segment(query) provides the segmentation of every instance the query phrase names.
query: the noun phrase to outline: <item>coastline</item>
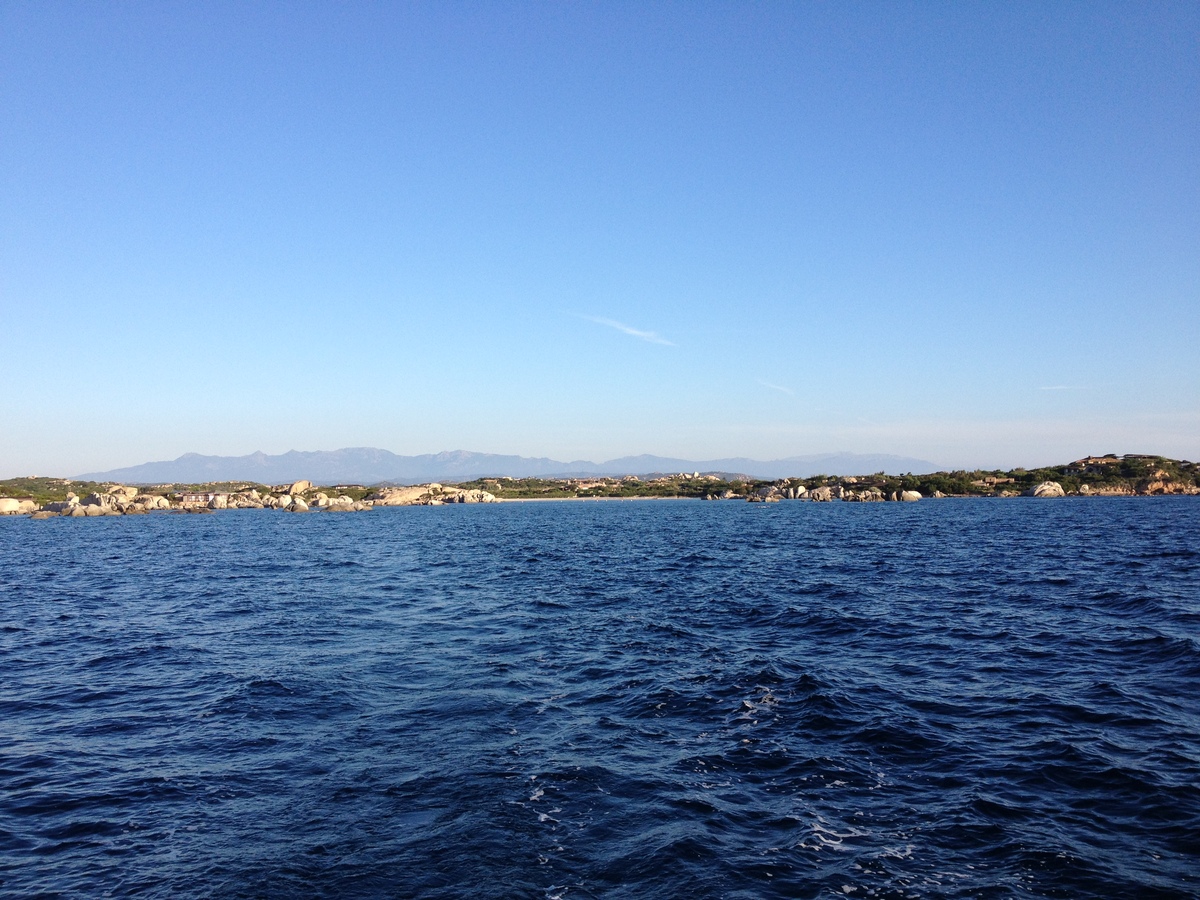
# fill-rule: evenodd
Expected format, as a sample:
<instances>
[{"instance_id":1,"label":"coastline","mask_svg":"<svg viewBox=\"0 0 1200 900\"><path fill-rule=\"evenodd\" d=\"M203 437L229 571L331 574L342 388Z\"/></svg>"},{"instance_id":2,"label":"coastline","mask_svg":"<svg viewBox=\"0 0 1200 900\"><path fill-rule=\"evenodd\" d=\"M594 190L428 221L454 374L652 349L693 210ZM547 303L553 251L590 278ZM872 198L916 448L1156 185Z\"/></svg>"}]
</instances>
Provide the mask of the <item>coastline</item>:
<instances>
[{"instance_id":1,"label":"coastline","mask_svg":"<svg viewBox=\"0 0 1200 900\"><path fill-rule=\"evenodd\" d=\"M536 503L559 502L614 502L703 500L703 498L684 496L613 496L575 497L525 497L497 498L498 503Z\"/></svg>"},{"instance_id":2,"label":"coastline","mask_svg":"<svg viewBox=\"0 0 1200 900\"><path fill-rule=\"evenodd\" d=\"M364 512L380 507L487 503L588 501L737 500L756 504L799 500L811 502L906 502L950 498L1002 499L1013 498L1200 496L1200 463L1143 455L1085 457L1062 466L1030 470L937 472L924 475L899 475L815 476L765 480L729 473L685 473L638 476L538 478L487 477L461 483L402 485L341 484L323 487L305 479L278 486L235 481L194 484L129 485L32 476L0 481L0 516L93 517L161 512L208 512L231 509L271 509L297 513L320 512Z\"/></svg>"},{"instance_id":3,"label":"coastline","mask_svg":"<svg viewBox=\"0 0 1200 900\"><path fill-rule=\"evenodd\" d=\"M244 509L279 510L291 513L328 512L366 512L382 509L410 506L445 506L468 501L427 500L423 502L387 503L325 503L309 505L302 500L293 499L291 503L282 505L228 503L219 507L206 504L182 505L166 505L151 509L143 508L140 504L112 505L106 500L99 502L54 503L41 507L27 505L12 509L0 508L0 518L27 518L38 520L57 518L99 518L111 516L203 514ZM675 496L602 496L598 497L529 497L495 498L486 502L493 504L533 504L617 502L664 502L681 501L704 502L716 500L769 504L781 502L781 498L752 496L727 498ZM1089 494L1007 495L945 495L929 498L914 496L892 499L908 503L924 500L972 501L976 502L1037 499L1084 500L1139 500L1197 496L1200 492L1144 494L1098 493ZM844 497L787 498L789 502L869 502L860 497Z\"/></svg>"}]
</instances>

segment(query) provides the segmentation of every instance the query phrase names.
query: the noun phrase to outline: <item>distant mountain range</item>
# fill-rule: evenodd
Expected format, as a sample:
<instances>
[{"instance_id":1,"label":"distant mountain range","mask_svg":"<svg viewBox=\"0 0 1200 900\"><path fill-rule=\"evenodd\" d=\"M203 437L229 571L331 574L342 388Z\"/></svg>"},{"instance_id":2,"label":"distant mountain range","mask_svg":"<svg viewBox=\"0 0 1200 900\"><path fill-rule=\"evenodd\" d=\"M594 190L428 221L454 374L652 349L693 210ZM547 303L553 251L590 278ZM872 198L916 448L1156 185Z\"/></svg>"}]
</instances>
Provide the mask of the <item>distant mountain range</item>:
<instances>
[{"instance_id":1,"label":"distant mountain range","mask_svg":"<svg viewBox=\"0 0 1200 900\"><path fill-rule=\"evenodd\" d=\"M807 477L818 474L841 475L868 474L881 471L896 474L907 472L930 473L939 467L925 460L889 455L841 453L792 457L769 461L735 458L699 461L645 455L624 457L597 464L586 460L563 462L550 459L461 451L405 456L374 448L347 448L333 451L291 451L274 456L260 452L238 457L211 456L189 453L170 461L150 462L136 466L75 476L79 480L148 484L236 481L276 484L305 479L321 484L415 484L433 481L465 481L487 476L536 477L614 476L698 471L742 474L758 478Z\"/></svg>"}]
</instances>

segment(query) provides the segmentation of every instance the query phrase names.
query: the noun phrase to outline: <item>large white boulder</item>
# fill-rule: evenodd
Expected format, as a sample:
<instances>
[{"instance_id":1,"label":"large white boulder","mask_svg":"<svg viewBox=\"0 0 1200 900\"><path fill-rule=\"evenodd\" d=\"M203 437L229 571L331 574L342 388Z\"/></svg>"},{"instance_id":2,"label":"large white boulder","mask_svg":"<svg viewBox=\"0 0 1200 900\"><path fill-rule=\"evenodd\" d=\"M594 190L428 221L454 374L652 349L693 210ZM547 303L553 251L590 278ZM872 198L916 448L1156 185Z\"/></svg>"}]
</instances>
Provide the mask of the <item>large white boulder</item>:
<instances>
[{"instance_id":1,"label":"large white boulder","mask_svg":"<svg viewBox=\"0 0 1200 900\"><path fill-rule=\"evenodd\" d=\"M913 490L905 490L900 492L899 496L899 500L909 502L918 501L924 498L920 492Z\"/></svg>"},{"instance_id":2,"label":"large white boulder","mask_svg":"<svg viewBox=\"0 0 1200 900\"><path fill-rule=\"evenodd\" d=\"M412 486L410 487L400 487L382 488L369 495L366 499L371 500L377 506L402 506L419 504L423 498L427 499L430 494L430 486Z\"/></svg>"},{"instance_id":3,"label":"large white boulder","mask_svg":"<svg viewBox=\"0 0 1200 900\"><path fill-rule=\"evenodd\" d=\"M140 503L146 510L154 510L169 509L171 505L169 500L165 496L146 494L139 494L135 499L135 503Z\"/></svg>"},{"instance_id":4,"label":"large white boulder","mask_svg":"<svg viewBox=\"0 0 1200 900\"><path fill-rule=\"evenodd\" d=\"M304 493L312 489L313 487L312 483L307 480L300 480L291 485L289 492L293 496Z\"/></svg>"},{"instance_id":5,"label":"large white boulder","mask_svg":"<svg viewBox=\"0 0 1200 900\"><path fill-rule=\"evenodd\" d=\"M21 504L19 500L5 497L0 499L0 515L15 515L21 513Z\"/></svg>"},{"instance_id":6,"label":"large white boulder","mask_svg":"<svg viewBox=\"0 0 1200 900\"><path fill-rule=\"evenodd\" d=\"M1027 496L1046 498L1065 497L1065 492L1059 483L1050 481L1042 483L1024 493Z\"/></svg>"}]
</instances>

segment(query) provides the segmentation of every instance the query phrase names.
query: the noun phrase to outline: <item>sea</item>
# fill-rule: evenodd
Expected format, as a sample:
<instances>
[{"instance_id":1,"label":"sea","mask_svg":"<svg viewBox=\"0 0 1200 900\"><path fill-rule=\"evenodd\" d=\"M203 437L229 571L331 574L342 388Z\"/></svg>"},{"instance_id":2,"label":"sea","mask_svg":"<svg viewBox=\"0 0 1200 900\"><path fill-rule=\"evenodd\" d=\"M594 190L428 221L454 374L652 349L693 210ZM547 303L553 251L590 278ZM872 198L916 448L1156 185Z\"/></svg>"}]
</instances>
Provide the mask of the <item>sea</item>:
<instances>
[{"instance_id":1,"label":"sea","mask_svg":"<svg viewBox=\"0 0 1200 900\"><path fill-rule=\"evenodd\" d=\"M6 897L275 898L1171 898L1200 896L1200 498L959 499L879 504L659 501L507 503L302 514L252 510L83 519L0 519L0 895Z\"/></svg>"}]
</instances>

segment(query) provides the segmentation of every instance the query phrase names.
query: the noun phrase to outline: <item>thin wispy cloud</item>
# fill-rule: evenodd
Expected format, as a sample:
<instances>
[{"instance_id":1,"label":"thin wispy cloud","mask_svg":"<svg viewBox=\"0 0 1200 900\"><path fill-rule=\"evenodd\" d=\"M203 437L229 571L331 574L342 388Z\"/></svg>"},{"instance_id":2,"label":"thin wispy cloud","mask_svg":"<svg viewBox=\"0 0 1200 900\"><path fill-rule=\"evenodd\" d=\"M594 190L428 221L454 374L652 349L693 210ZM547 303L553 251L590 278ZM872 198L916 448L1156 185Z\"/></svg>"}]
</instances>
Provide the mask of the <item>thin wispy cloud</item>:
<instances>
[{"instance_id":1,"label":"thin wispy cloud","mask_svg":"<svg viewBox=\"0 0 1200 900\"><path fill-rule=\"evenodd\" d=\"M758 384L773 390L781 392L785 394L794 396L794 391L786 387L779 385L761 379L758 380Z\"/></svg>"},{"instance_id":2,"label":"thin wispy cloud","mask_svg":"<svg viewBox=\"0 0 1200 900\"><path fill-rule=\"evenodd\" d=\"M652 343L669 346L676 346L673 342L663 338L654 332L637 329L615 320L601 317L583 315L579 317L588 321L611 328L633 337Z\"/></svg>"}]
</instances>

